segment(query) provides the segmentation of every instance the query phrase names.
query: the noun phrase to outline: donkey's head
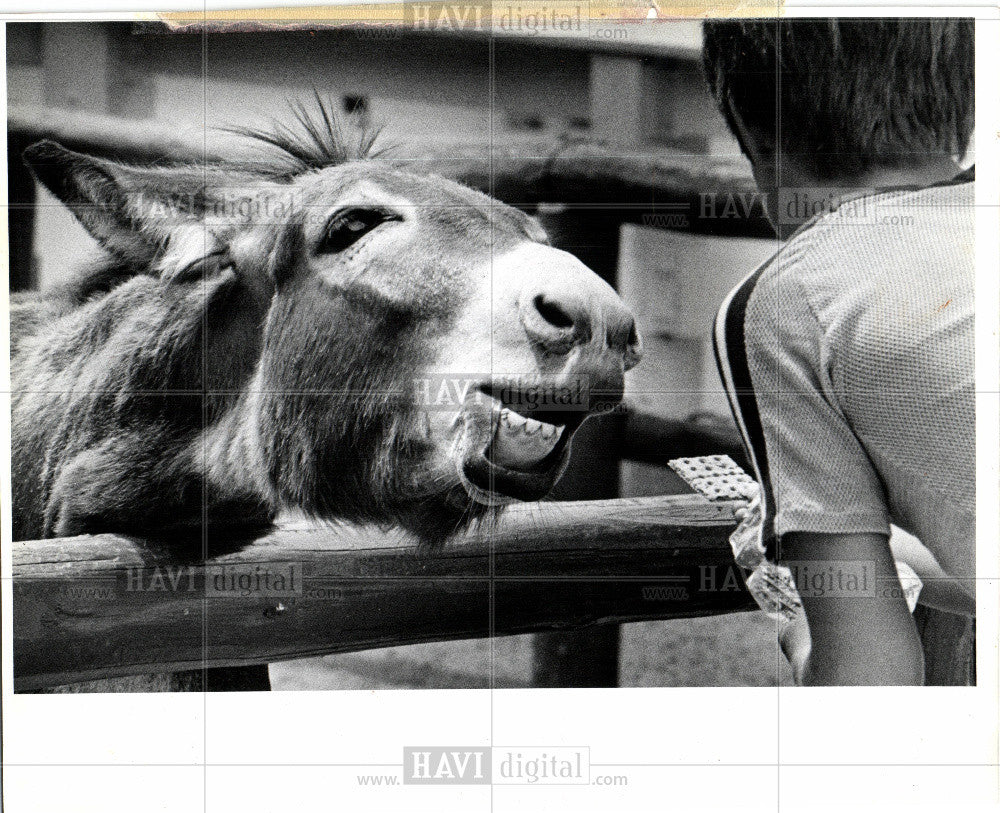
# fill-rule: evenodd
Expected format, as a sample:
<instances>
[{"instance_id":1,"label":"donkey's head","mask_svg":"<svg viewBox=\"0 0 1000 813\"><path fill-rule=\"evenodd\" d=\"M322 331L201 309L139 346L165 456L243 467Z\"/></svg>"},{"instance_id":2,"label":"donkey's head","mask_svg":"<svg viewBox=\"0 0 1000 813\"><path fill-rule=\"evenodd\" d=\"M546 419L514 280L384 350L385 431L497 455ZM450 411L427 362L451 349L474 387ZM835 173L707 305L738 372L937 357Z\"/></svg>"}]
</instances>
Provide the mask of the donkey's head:
<instances>
[{"instance_id":1,"label":"donkey's head","mask_svg":"<svg viewBox=\"0 0 1000 813\"><path fill-rule=\"evenodd\" d=\"M640 350L633 318L611 288L569 253L551 247L539 223L520 211L442 177L415 174L387 161L347 160L333 138L311 126L298 142L288 131L265 137L282 155L268 164L142 169L73 153L49 142L31 148L26 157L38 177L63 200L112 256L109 273L90 277L76 294L79 303L114 296L137 284L176 304L134 329L163 362L163 387L181 380L208 393L201 443L206 477L224 492L255 494L274 509L299 508L315 516L400 524L432 539L508 500L538 500L551 489L566 465L571 437L586 415L621 401L624 372L637 362ZM115 386L139 386L117 374ZM169 364L201 368L167 371ZM170 343L196 352L162 349ZM171 300L170 289L189 292Z\"/></svg>"}]
</instances>

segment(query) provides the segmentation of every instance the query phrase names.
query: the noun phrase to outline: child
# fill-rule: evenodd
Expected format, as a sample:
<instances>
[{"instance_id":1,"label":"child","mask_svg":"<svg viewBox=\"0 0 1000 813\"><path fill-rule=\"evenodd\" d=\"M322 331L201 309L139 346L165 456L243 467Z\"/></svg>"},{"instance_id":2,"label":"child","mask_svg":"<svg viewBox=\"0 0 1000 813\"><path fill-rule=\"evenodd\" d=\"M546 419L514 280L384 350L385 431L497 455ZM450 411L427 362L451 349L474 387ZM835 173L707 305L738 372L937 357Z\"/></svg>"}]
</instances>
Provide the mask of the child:
<instances>
[{"instance_id":1,"label":"child","mask_svg":"<svg viewBox=\"0 0 1000 813\"><path fill-rule=\"evenodd\" d=\"M732 291L719 312L715 338L721 373L761 487L761 538L767 553L797 573L807 624L791 624L781 640L800 683L820 685L920 684L924 680L921 643L899 586L889 541L890 522L910 532L924 544L912 565L925 582L923 602L973 615L975 539L974 406L974 182L957 164L969 147L974 117L973 21L956 19L866 20L706 21L703 54L710 88L753 168L769 216L785 243L779 253Z\"/></svg>"}]
</instances>

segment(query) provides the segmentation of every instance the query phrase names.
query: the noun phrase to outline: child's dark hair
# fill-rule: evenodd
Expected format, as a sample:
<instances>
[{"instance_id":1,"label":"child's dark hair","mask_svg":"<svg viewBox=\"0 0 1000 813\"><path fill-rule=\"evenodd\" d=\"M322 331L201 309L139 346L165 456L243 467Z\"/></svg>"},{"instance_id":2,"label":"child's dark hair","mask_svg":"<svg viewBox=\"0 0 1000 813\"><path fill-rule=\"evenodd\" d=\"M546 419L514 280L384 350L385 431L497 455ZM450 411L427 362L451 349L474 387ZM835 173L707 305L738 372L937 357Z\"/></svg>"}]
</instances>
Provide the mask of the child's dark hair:
<instances>
[{"instance_id":1,"label":"child's dark hair","mask_svg":"<svg viewBox=\"0 0 1000 813\"><path fill-rule=\"evenodd\" d=\"M736 135L735 117L787 154L792 154L820 179L860 175L876 167L893 167L924 155L965 155L974 125L974 22L970 19L861 19L705 21L704 28L704 63L710 89Z\"/></svg>"}]
</instances>

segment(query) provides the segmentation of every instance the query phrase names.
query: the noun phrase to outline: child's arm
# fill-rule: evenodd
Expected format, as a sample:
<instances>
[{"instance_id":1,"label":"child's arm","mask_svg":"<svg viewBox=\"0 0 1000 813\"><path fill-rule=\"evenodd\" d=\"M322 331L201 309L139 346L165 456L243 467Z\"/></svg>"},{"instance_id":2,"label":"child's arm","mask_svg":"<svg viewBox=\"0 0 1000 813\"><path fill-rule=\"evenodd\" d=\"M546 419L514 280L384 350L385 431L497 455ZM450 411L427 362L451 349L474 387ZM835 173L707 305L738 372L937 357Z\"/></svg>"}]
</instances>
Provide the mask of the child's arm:
<instances>
[{"instance_id":1,"label":"child's arm","mask_svg":"<svg viewBox=\"0 0 1000 813\"><path fill-rule=\"evenodd\" d=\"M783 636L782 645L796 672L796 681L803 685L922 685L924 679L922 646L913 620L902 592L887 537L876 534L832 534L788 533L780 541L781 560L785 564L831 562L871 563L877 578L876 595L860 595L853 591L820 597L802 596L809 634L801 627L790 627Z\"/></svg>"}]
</instances>

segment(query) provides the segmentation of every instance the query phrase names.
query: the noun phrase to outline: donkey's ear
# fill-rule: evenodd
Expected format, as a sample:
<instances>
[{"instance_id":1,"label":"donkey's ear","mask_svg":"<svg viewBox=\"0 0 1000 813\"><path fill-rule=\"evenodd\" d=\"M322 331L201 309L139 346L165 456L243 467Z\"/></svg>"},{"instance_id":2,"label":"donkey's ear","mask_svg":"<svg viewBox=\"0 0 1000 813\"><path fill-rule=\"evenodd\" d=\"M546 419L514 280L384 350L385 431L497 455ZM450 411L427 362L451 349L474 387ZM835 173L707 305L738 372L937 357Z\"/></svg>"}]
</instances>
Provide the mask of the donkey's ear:
<instances>
[{"instance_id":1,"label":"donkey's ear","mask_svg":"<svg viewBox=\"0 0 1000 813\"><path fill-rule=\"evenodd\" d=\"M164 223L158 224L142 210L154 197L143 198L142 170L68 150L56 142L45 140L29 146L23 154L25 162L36 178L70 209L87 231L107 250L129 260L149 260L165 237Z\"/></svg>"}]
</instances>

